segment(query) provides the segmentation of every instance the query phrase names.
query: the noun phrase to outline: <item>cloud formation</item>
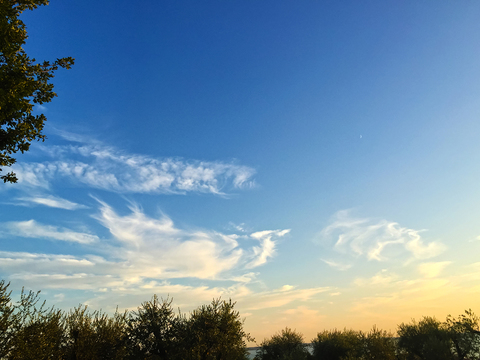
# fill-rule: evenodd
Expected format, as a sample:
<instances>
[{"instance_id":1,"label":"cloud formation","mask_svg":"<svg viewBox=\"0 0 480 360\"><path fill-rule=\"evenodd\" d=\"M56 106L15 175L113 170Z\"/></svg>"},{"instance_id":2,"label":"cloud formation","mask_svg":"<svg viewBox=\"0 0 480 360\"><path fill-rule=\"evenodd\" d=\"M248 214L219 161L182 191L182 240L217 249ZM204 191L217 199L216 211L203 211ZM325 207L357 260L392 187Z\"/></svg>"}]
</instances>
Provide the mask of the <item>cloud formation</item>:
<instances>
[{"instance_id":1,"label":"cloud formation","mask_svg":"<svg viewBox=\"0 0 480 360\"><path fill-rule=\"evenodd\" d=\"M359 219L351 217L349 211L340 211L335 216L333 222L321 231L320 237L324 240L334 239L334 249L341 253L353 255L356 257L365 256L368 260L385 261L397 258L409 253L412 259L429 259L437 256L446 250L446 246L440 242L436 241L431 241L427 243L422 239L420 230L415 230L400 226L398 223L385 220Z\"/></svg>"},{"instance_id":2,"label":"cloud formation","mask_svg":"<svg viewBox=\"0 0 480 360\"><path fill-rule=\"evenodd\" d=\"M201 231L187 231L176 228L170 218L163 216L158 219L149 218L138 208L132 206L130 214L123 216L118 215L108 204L102 203L100 214L97 218L111 233L120 246L111 250L114 257L128 265L130 276L157 278L170 278L193 277L208 279L212 279L237 265L244 252L240 247L234 236L229 236L215 232Z\"/></svg>"},{"instance_id":3,"label":"cloud formation","mask_svg":"<svg viewBox=\"0 0 480 360\"><path fill-rule=\"evenodd\" d=\"M275 237L282 237L291 231L287 228L286 230L282 230L264 231L256 232L250 235L253 238L259 241L260 245L253 248L253 260L247 264L247 268L254 268L266 263L268 259L274 256L276 243L273 239Z\"/></svg>"},{"instance_id":4,"label":"cloud formation","mask_svg":"<svg viewBox=\"0 0 480 360\"><path fill-rule=\"evenodd\" d=\"M83 205L55 196L49 195L45 196L35 195L37 196L20 197L16 199L15 205L30 206L41 205L49 207L58 208L68 210L74 210L78 209L87 208L87 206Z\"/></svg>"},{"instance_id":5,"label":"cloud formation","mask_svg":"<svg viewBox=\"0 0 480 360\"><path fill-rule=\"evenodd\" d=\"M47 155L55 159L50 161L23 163L17 163L11 168L17 175L19 184L28 187L48 189L55 180L66 179L74 183L89 187L121 193L184 193L191 192L210 193L224 195L227 190L250 188L256 185L253 178L255 170L249 167L233 163L186 160L175 158L153 158L148 156L127 154L115 148L98 144L90 144L61 146L39 147Z\"/></svg>"},{"instance_id":6,"label":"cloud formation","mask_svg":"<svg viewBox=\"0 0 480 360\"><path fill-rule=\"evenodd\" d=\"M41 278L46 288L50 286L76 289L81 283L81 288L110 288L141 287L150 282L176 278L192 278L214 280L229 280L238 283L248 283L255 275L248 271L265 263L274 255L273 250L278 238L285 235L289 230L264 231L246 235L225 234L207 230L186 230L176 227L171 219L165 215L156 218L148 217L139 207L131 206L128 214L120 215L110 206L100 201L100 205L95 219L110 232L111 238L101 240L95 235L38 223L33 220L3 223L4 233L30 238L76 242L83 245L95 244L95 248L89 247L85 248L89 255L80 255L15 252L0 252L0 266L2 272L26 279ZM247 239L260 241L260 246L246 247ZM64 269L68 263L68 272Z\"/></svg>"},{"instance_id":7,"label":"cloud formation","mask_svg":"<svg viewBox=\"0 0 480 360\"><path fill-rule=\"evenodd\" d=\"M345 271L351 268L352 266L352 264L350 264L338 262L331 260L322 259L322 261L331 267L341 271Z\"/></svg>"},{"instance_id":8,"label":"cloud formation","mask_svg":"<svg viewBox=\"0 0 480 360\"><path fill-rule=\"evenodd\" d=\"M27 238L37 238L62 241L75 242L83 244L89 244L98 241L98 236L86 233L77 232L64 228L41 224L32 219L27 221L9 222L1 224L4 233Z\"/></svg>"}]
</instances>

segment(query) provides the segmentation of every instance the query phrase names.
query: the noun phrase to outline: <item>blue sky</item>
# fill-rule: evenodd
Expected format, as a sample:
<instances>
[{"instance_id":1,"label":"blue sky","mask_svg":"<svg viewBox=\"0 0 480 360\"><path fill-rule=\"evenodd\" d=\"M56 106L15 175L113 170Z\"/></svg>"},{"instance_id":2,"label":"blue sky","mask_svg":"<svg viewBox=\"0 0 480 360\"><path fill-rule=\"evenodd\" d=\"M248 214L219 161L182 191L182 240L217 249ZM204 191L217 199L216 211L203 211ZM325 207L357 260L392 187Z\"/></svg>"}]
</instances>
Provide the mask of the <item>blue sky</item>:
<instances>
[{"instance_id":1,"label":"blue sky","mask_svg":"<svg viewBox=\"0 0 480 360\"><path fill-rule=\"evenodd\" d=\"M40 290L49 303L65 309L81 303L106 310L134 308L154 294L171 297L185 312L216 297L232 298L246 319L246 327L258 341L287 326L303 332L308 340L324 329L350 327L367 330L374 324L394 331L397 323L425 315L447 316L471 308L479 313L480 272L479 247L480 109L480 4L472 1L431 3L382 1L326 1L295 3L285 1L175 2L137 1L96 2L82 1L56 2L23 15L30 36L24 49L39 61L72 55L77 61L70 71L59 71L53 81L58 97L39 110L47 115L46 142L33 144L30 152L19 156L15 167L20 182L1 186L0 274L16 288Z\"/></svg>"}]
</instances>

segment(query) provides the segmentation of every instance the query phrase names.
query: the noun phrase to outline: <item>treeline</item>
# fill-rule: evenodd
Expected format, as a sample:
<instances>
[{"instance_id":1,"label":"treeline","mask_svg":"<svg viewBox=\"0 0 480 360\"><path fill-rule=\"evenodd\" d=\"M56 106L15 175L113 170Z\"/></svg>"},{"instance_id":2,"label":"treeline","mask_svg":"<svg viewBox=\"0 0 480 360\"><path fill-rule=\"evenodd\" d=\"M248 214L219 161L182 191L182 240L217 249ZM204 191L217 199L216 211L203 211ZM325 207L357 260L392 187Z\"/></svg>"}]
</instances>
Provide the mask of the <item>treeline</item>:
<instances>
[{"instance_id":1,"label":"treeline","mask_svg":"<svg viewBox=\"0 0 480 360\"><path fill-rule=\"evenodd\" d=\"M239 313L234 310L235 303L231 301L213 300L210 304L199 307L188 315L173 311L172 299L159 300L156 296L140 305L135 311L121 313L117 312L112 316L80 306L67 312L47 307L39 299L39 293L22 292L19 301L13 303L6 283L0 280L0 359L45 360L147 359L178 360L247 360L248 356L246 343L254 341L243 329L243 321ZM465 360L480 359L480 341L479 318L470 309L456 319L450 316L443 323L431 317L424 317L421 321L400 324L395 335L374 327L370 332L347 330L322 331L309 344L305 344L303 336L298 332L287 328L261 343L256 355L256 360L308 360L312 359L331 360L423 360Z\"/></svg>"},{"instance_id":2,"label":"treeline","mask_svg":"<svg viewBox=\"0 0 480 360\"><path fill-rule=\"evenodd\" d=\"M67 312L47 307L39 301L39 293L22 292L19 302L12 302L8 286L4 281L0 281L0 359L43 360L63 359L68 360L127 359L211 360L243 360L248 358L246 342L254 340L243 329L243 321L238 312L234 310L235 303L218 299L196 309L187 316L173 309L171 299L160 300L155 296L149 301L145 302L135 311L121 313L117 312L112 316L96 311L91 312L85 307L80 306Z\"/></svg>"},{"instance_id":3,"label":"treeline","mask_svg":"<svg viewBox=\"0 0 480 360\"><path fill-rule=\"evenodd\" d=\"M414 319L411 323L402 323L398 327L396 336L393 334L375 327L369 332L349 330L320 331L310 344L305 344L303 336L299 333L288 328L262 342L255 358L257 360L352 360L356 359L361 360L467 360L480 359L480 342L479 319L470 309L456 319L449 315L444 323L432 317L425 317L417 323Z\"/></svg>"}]
</instances>

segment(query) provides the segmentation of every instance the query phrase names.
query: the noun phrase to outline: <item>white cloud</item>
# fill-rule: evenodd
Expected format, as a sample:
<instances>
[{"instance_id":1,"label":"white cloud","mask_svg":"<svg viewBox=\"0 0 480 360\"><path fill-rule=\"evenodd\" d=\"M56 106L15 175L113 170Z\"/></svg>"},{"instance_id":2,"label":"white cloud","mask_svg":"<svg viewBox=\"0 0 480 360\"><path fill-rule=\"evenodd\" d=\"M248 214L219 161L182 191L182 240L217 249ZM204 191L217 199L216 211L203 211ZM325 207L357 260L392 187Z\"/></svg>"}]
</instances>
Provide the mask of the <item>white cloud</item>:
<instances>
[{"instance_id":1,"label":"white cloud","mask_svg":"<svg viewBox=\"0 0 480 360\"><path fill-rule=\"evenodd\" d=\"M46 225L42 225L34 220L30 220L26 221L12 222L3 223L2 225L6 232L13 235L30 238L34 238L64 241L81 243L82 244L89 244L98 241L98 237L92 234L76 232L69 229Z\"/></svg>"},{"instance_id":2,"label":"white cloud","mask_svg":"<svg viewBox=\"0 0 480 360\"><path fill-rule=\"evenodd\" d=\"M260 245L253 248L253 259L247 264L246 268L252 268L257 267L267 262L268 258L273 257L275 253L276 242L271 238L276 237L282 237L291 231L289 228L284 230L272 230L256 232L250 235L253 238L259 241Z\"/></svg>"},{"instance_id":3,"label":"white cloud","mask_svg":"<svg viewBox=\"0 0 480 360\"><path fill-rule=\"evenodd\" d=\"M348 264L336 262L335 261L322 259L322 261L331 267L332 267L341 271L345 271L351 268L352 266L352 264Z\"/></svg>"},{"instance_id":4,"label":"white cloud","mask_svg":"<svg viewBox=\"0 0 480 360\"><path fill-rule=\"evenodd\" d=\"M229 226L237 231L238 231L243 233L247 231L244 223L238 224L238 225L230 221Z\"/></svg>"},{"instance_id":5,"label":"white cloud","mask_svg":"<svg viewBox=\"0 0 480 360\"><path fill-rule=\"evenodd\" d=\"M323 239L337 238L334 244L334 249L342 253L354 255L355 257L364 256L369 260L383 261L397 259L408 254L415 259L426 259L434 257L444 252L446 248L444 244L436 241L424 242L421 237L421 230L415 230L400 226L398 223L385 220L357 219L351 217L349 211L342 211L337 213L333 222L321 231L320 236Z\"/></svg>"},{"instance_id":6,"label":"white cloud","mask_svg":"<svg viewBox=\"0 0 480 360\"><path fill-rule=\"evenodd\" d=\"M103 203L101 209L100 214L97 218L111 233L122 246L117 249L112 249L114 256L128 264L130 269L129 273L142 277L163 278L182 277L215 278L220 274L235 267L239 262L244 252L233 237L215 232L201 231L187 231L176 228L170 218L163 216L158 219L149 218L139 209L132 206L130 215L120 216L110 207Z\"/></svg>"},{"instance_id":7,"label":"white cloud","mask_svg":"<svg viewBox=\"0 0 480 360\"><path fill-rule=\"evenodd\" d=\"M19 184L28 187L49 188L54 181L63 178L89 187L123 193L183 193L192 192L211 193L224 195L226 190L248 188L253 187L255 170L249 167L232 163L185 160L174 158L154 158L147 156L127 154L113 147L96 144L39 147L48 155L57 160L33 163L18 163L11 167L17 175Z\"/></svg>"},{"instance_id":8,"label":"white cloud","mask_svg":"<svg viewBox=\"0 0 480 360\"><path fill-rule=\"evenodd\" d=\"M0 268L4 274L20 277L26 280L35 278L56 288L64 287L69 289L82 288L112 288L119 289L145 286L148 282L176 278L191 278L230 281L240 284L248 284L257 274L245 270L245 263L251 268L264 264L273 254L271 251L272 237L284 235L288 230L258 232L250 235L266 246L246 248L238 242L238 236L203 230L186 230L176 227L171 219L164 215L157 218L151 218L133 205L129 214L120 215L105 203L100 202L99 212L95 217L111 234L113 238L100 241L97 236L38 223L33 220L3 223L4 232L17 236L77 242L86 245L95 242L95 248L89 247L87 251L95 251L98 255L88 255L80 256L7 252L0 253Z\"/></svg>"},{"instance_id":9,"label":"white cloud","mask_svg":"<svg viewBox=\"0 0 480 360\"><path fill-rule=\"evenodd\" d=\"M411 240L406 243L405 246L413 255L416 259L427 259L438 256L446 250L446 246L444 244L437 242L431 242L426 245L425 246L418 234L413 234Z\"/></svg>"},{"instance_id":10,"label":"white cloud","mask_svg":"<svg viewBox=\"0 0 480 360\"><path fill-rule=\"evenodd\" d=\"M55 196L47 195L49 196L41 196L21 197L16 199L17 201L16 205L30 206L33 205L42 205L50 207L63 209L68 210L74 210L83 208L87 208L87 206L75 203L65 199Z\"/></svg>"}]
</instances>

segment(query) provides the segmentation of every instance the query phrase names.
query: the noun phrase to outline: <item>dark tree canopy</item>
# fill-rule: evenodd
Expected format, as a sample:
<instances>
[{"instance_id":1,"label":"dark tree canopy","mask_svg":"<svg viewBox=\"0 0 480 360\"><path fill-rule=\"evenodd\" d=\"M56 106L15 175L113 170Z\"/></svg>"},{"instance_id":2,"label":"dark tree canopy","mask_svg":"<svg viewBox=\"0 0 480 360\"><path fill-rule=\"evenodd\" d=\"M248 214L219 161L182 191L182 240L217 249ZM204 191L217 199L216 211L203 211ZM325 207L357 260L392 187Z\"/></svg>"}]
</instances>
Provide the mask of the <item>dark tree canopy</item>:
<instances>
[{"instance_id":1,"label":"dark tree canopy","mask_svg":"<svg viewBox=\"0 0 480 360\"><path fill-rule=\"evenodd\" d=\"M190 317L186 323L186 331L184 337L184 347L189 351L182 359L195 360L247 360L246 341L255 341L249 334L244 331L243 327L244 321L241 317L238 311L234 310L235 302L218 299L214 299L210 304L201 306L192 312Z\"/></svg>"},{"instance_id":2,"label":"dark tree canopy","mask_svg":"<svg viewBox=\"0 0 480 360\"><path fill-rule=\"evenodd\" d=\"M274 335L269 339L264 340L261 344L260 348L257 352L255 359L258 360L306 360L312 358L304 342L303 335L289 328L286 328L279 333Z\"/></svg>"},{"instance_id":3,"label":"dark tree canopy","mask_svg":"<svg viewBox=\"0 0 480 360\"><path fill-rule=\"evenodd\" d=\"M53 62L45 61L38 63L27 55L22 47L28 37L25 24L18 18L24 10L32 10L40 6L49 4L49 0L1 0L0 5L0 172L3 167L13 165L16 160L12 155L19 151L23 153L29 150L30 145L33 140L44 140L46 136L42 132L46 118L44 114L32 115L34 104L41 104L50 102L56 95L53 91L53 85L49 82L54 76L54 72L60 67L68 69L73 65L74 59L70 57L57 59ZM11 172L0 176L4 182L17 182L16 174Z\"/></svg>"}]
</instances>

